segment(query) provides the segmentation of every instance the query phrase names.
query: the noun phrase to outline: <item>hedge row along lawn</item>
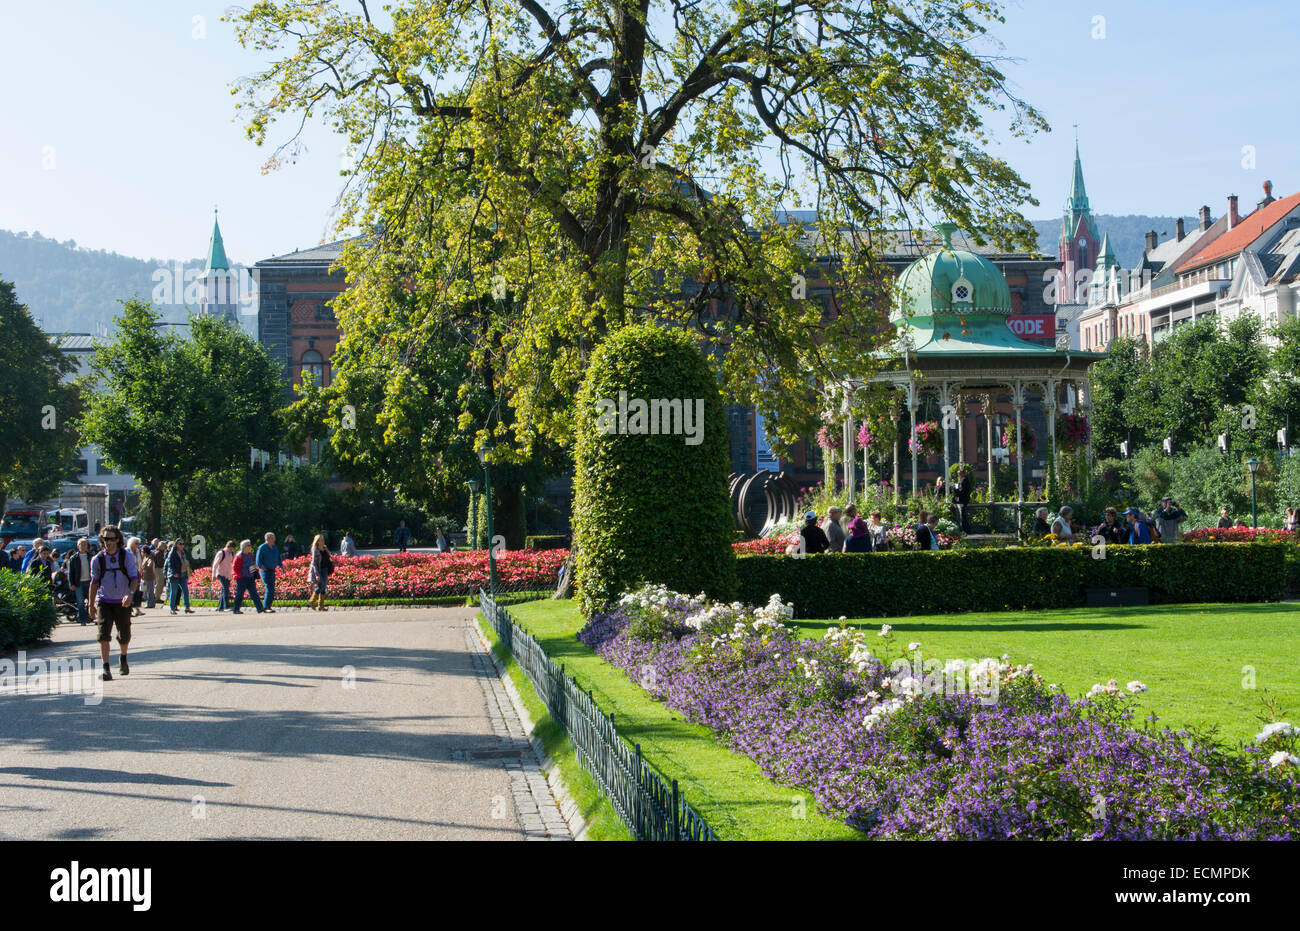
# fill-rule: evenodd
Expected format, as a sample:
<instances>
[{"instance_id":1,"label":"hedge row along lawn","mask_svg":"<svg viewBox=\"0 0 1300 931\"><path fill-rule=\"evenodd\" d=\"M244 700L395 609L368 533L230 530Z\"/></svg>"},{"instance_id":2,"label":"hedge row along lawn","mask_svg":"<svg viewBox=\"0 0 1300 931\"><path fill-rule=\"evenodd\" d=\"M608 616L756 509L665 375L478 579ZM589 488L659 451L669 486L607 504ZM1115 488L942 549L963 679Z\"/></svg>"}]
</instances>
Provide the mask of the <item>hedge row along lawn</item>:
<instances>
[{"instance_id":1,"label":"hedge row along lawn","mask_svg":"<svg viewBox=\"0 0 1300 931\"><path fill-rule=\"evenodd\" d=\"M1190 545L1107 546L1101 559L1090 546L1031 547L994 550L976 549L933 552L889 552L865 554L824 554L812 556L756 555L737 559L741 602L762 605L775 592L794 605L796 618L839 617L890 617L916 614L1017 609L1068 608L1085 605L1087 588L1148 587L1151 603L1258 602L1280 601L1289 579L1288 556L1296 547L1277 543L1209 543Z\"/></svg>"},{"instance_id":2,"label":"hedge row along lawn","mask_svg":"<svg viewBox=\"0 0 1300 931\"><path fill-rule=\"evenodd\" d=\"M1300 604L1201 604L1136 608L1078 609L915 616L892 621L896 640L921 642L925 657L966 659L1008 653L1015 662L1033 663L1039 673L1077 697L1098 682L1139 680L1149 687L1138 706L1170 727L1216 727L1224 740L1246 742L1258 731L1266 698L1293 717L1300 708ZM803 822L792 817L800 791L770 783L752 762L724 749L708 729L682 721L677 714L647 697L644 690L575 639L582 622L575 603L546 600L518 605L510 611L583 686L593 689L602 708L613 713L621 733L641 743L644 754L664 773L677 779L687 798L724 839L859 839L858 833L815 813L809 798ZM796 620L802 637L821 637L839 618ZM855 619L852 623L876 629L879 619Z\"/></svg>"},{"instance_id":3,"label":"hedge row along lawn","mask_svg":"<svg viewBox=\"0 0 1300 931\"><path fill-rule=\"evenodd\" d=\"M555 662L561 663L583 688L591 689L600 708L614 715L616 727L627 740L641 744L643 755L668 779L677 778L681 793L723 840L861 839L860 833L817 812L811 793L776 785L767 779L755 763L722 747L709 729L683 721L677 713L652 700L620 670L608 664L575 638L582 623L575 601L547 600L525 603L509 609L512 616L530 632Z\"/></svg>"}]
</instances>

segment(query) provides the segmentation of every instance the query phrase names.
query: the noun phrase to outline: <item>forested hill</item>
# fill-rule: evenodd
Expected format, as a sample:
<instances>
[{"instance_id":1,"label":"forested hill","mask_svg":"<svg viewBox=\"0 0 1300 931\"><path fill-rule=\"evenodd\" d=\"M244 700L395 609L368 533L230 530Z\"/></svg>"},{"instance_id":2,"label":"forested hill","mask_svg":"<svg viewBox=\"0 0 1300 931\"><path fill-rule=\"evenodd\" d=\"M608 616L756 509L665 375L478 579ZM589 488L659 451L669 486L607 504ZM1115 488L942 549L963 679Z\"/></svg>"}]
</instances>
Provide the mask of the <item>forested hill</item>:
<instances>
[{"instance_id":1,"label":"forested hill","mask_svg":"<svg viewBox=\"0 0 1300 931\"><path fill-rule=\"evenodd\" d=\"M83 249L71 240L61 242L35 233L16 233L0 230L0 278L14 282L19 300L28 305L41 327L50 332L100 332L100 326L108 327L119 311L119 301L135 296L152 299L160 285L155 273L162 269L172 274L176 260L141 260L102 250ZM1109 234L1112 248L1122 267L1134 267L1142 256L1145 233L1152 228L1162 234L1161 241L1174 234L1174 217L1095 215L1099 233ZM1039 249L1049 255L1056 256L1061 220L1057 218L1032 221L1039 235ZM158 301L167 319L181 320L186 312L182 295L170 301ZM184 260L185 273L203 269L203 259ZM1185 218L1187 230L1195 230L1195 219Z\"/></svg>"},{"instance_id":2,"label":"forested hill","mask_svg":"<svg viewBox=\"0 0 1300 931\"><path fill-rule=\"evenodd\" d=\"M1170 216L1126 215L1121 216L1113 215L1095 214L1094 219L1099 235L1109 235L1109 242L1118 262L1125 268L1133 268L1140 262L1145 246L1145 235L1151 229L1160 234L1159 242L1174 237L1176 217ZM1039 236L1039 250L1055 258L1061 231L1061 217L1052 219L1031 221ZM1185 230L1190 233L1197 228L1197 219L1185 216Z\"/></svg>"},{"instance_id":3,"label":"forested hill","mask_svg":"<svg viewBox=\"0 0 1300 931\"><path fill-rule=\"evenodd\" d=\"M174 277L176 260L137 259L102 250L83 249L72 240L61 242L35 233L0 231L0 279L14 282L18 300L27 305L40 326L48 332L84 332L97 334L101 325L108 326L120 311L120 301L136 296L148 300L153 298L161 280L154 275L161 269ZM156 302L168 320L183 320L186 312L183 291L171 300ZM203 269L204 259L181 260L183 279L186 272ZM189 307L197 310L196 300Z\"/></svg>"}]
</instances>

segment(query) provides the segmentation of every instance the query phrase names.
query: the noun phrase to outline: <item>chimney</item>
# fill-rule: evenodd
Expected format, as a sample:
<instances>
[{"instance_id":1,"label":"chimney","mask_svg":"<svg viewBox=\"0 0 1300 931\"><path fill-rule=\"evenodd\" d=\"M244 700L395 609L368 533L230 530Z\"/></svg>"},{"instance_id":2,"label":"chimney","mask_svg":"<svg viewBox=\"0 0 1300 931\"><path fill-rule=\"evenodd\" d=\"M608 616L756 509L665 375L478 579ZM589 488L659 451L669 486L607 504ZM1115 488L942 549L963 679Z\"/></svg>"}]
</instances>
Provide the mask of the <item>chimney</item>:
<instances>
[{"instance_id":1,"label":"chimney","mask_svg":"<svg viewBox=\"0 0 1300 931\"><path fill-rule=\"evenodd\" d=\"M1236 227L1239 221L1238 208L1238 195L1228 195L1228 223L1227 228L1230 230Z\"/></svg>"},{"instance_id":2,"label":"chimney","mask_svg":"<svg viewBox=\"0 0 1300 931\"><path fill-rule=\"evenodd\" d=\"M1180 242L1185 236L1184 219L1180 217L1176 219L1176 239Z\"/></svg>"},{"instance_id":3,"label":"chimney","mask_svg":"<svg viewBox=\"0 0 1300 931\"><path fill-rule=\"evenodd\" d=\"M1150 252L1156 249L1158 245L1158 235L1156 231L1152 230L1145 233L1146 252Z\"/></svg>"},{"instance_id":4,"label":"chimney","mask_svg":"<svg viewBox=\"0 0 1300 931\"><path fill-rule=\"evenodd\" d=\"M1199 210L1199 230L1202 232L1207 231L1211 224L1211 218L1209 206L1202 206Z\"/></svg>"}]
</instances>

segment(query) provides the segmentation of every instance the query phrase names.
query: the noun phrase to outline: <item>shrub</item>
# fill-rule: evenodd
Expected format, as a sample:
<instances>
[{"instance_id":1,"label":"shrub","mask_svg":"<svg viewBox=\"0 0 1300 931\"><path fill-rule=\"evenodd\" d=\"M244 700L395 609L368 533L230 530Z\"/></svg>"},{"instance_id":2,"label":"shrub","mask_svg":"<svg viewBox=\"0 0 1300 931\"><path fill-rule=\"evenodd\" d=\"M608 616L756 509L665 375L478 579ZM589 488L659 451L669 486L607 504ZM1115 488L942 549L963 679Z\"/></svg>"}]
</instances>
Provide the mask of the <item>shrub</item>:
<instances>
[{"instance_id":1,"label":"shrub","mask_svg":"<svg viewBox=\"0 0 1300 931\"><path fill-rule=\"evenodd\" d=\"M581 611L588 614L597 606L608 605L644 582L660 582L679 590L729 597L735 590L734 523L729 504L729 437L718 384L701 353L686 333L640 323L618 331L595 350L578 399L573 528L577 559L575 578ZM663 422L651 412L636 418L636 400L680 399L680 414L689 409L699 437L647 431ZM611 414L608 405L627 405ZM702 407L702 424L694 422Z\"/></svg>"},{"instance_id":2,"label":"shrub","mask_svg":"<svg viewBox=\"0 0 1300 931\"><path fill-rule=\"evenodd\" d=\"M800 558L782 555L753 555L737 560L741 601L764 604L773 593L794 604L799 618L904 616L913 614L1076 607L1085 604L1087 588L1147 587L1152 603L1279 600L1284 592L1289 570L1286 556L1291 547L1277 544L1205 544L1191 545L1107 546L1104 559L1094 559L1090 545L1043 548L972 549L931 552L889 552L865 554L825 554Z\"/></svg>"},{"instance_id":3,"label":"shrub","mask_svg":"<svg viewBox=\"0 0 1300 931\"><path fill-rule=\"evenodd\" d=\"M563 549L568 547L568 541L565 535L530 535L525 538L525 549L536 549L540 550L551 549Z\"/></svg>"},{"instance_id":4,"label":"shrub","mask_svg":"<svg viewBox=\"0 0 1300 931\"><path fill-rule=\"evenodd\" d=\"M0 570L0 652L46 639L58 622L49 588L43 581L31 576L25 576L11 570Z\"/></svg>"}]
</instances>

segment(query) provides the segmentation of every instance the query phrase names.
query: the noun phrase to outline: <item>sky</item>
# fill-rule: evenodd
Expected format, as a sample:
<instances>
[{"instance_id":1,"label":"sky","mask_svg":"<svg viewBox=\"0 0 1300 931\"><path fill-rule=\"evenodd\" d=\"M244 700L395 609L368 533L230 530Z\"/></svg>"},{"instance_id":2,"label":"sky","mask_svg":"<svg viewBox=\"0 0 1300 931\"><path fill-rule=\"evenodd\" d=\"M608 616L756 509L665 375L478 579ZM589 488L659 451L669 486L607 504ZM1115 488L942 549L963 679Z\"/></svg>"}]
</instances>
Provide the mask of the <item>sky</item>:
<instances>
[{"instance_id":1,"label":"sky","mask_svg":"<svg viewBox=\"0 0 1300 931\"><path fill-rule=\"evenodd\" d=\"M193 258L205 254L216 206L230 260L247 263L333 239L333 207L339 191L342 143L323 126L307 134L308 150L297 163L267 174L261 169L270 152L246 139L231 91L231 82L257 71L262 60L239 46L220 5L174 0L46 0L40 3L5 3L5 54L0 57L0 229L26 231L140 258ZM1300 32L1300 5L1262 2L1012 0L994 31L1003 46L1003 69L1015 93L1041 110L1054 130L1029 141L1001 140L995 148L1029 182L1040 205L1022 208L1030 219L1059 216L1068 192L1076 122L1087 187L1094 213L1192 215L1203 204L1222 215L1228 194L1240 194L1243 213L1254 205L1267 178L1278 196L1300 190L1300 124L1290 43Z\"/></svg>"}]
</instances>

